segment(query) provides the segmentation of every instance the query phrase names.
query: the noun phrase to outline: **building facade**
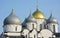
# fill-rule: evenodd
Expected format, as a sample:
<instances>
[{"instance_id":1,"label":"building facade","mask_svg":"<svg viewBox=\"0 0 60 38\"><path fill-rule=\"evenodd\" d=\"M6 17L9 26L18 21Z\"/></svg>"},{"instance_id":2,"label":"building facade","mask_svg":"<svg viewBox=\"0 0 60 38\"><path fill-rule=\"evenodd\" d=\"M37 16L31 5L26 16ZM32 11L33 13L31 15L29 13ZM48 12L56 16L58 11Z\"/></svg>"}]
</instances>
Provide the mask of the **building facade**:
<instances>
[{"instance_id":1,"label":"building facade","mask_svg":"<svg viewBox=\"0 0 60 38\"><path fill-rule=\"evenodd\" d=\"M59 38L60 37L60 33L58 33L58 22L55 17L52 16L52 13L48 19L46 19L46 18L42 12L37 8L36 9L33 13L32 15L31 11L29 15L27 18L25 18L23 23L22 24L20 20L14 13L12 8L12 10L11 14L4 19L3 26L3 31L0 37L1 38Z\"/></svg>"}]
</instances>

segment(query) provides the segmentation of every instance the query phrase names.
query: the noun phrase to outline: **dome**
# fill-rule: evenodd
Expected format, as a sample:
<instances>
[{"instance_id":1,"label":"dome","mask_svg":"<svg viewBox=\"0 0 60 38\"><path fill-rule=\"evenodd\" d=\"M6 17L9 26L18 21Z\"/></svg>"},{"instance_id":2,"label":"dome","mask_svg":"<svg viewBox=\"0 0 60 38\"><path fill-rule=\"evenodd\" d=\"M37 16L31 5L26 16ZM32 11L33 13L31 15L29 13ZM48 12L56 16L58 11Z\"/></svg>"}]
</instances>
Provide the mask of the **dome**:
<instances>
[{"instance_id":1,"label":"dome","mask_svg":"<svg viewBox=\"0 0 60 38\"><path fill-rule=\"evenodd\" d=\"M33 16L31 12L30 14L26 20L29 22L35 22L35 18Z\"/></svg>"},{"instance_id":2,"label":"dome","mask_svg":"<svg viewBox=\"0 0 60 38\"><path fill-rule=\"evenodd\" d=\"M11 24L18 24L19 26L20 22L20 21L18 17L13 13L13 9L12 12L8 17L6 17L4 21L4 25Z\"/></svg>"},{"instance_id":3,"label":"dome","mask_svg":"<svg viewBox=\"0 0 60 38\"><path fill-rule=\"evenodd\" d=\"M36 10L33 14L33 17L37 19L44 19L45 17L43 13L37 9Z\"/></svg>"},{"instance_id":4,"label":"dome","mask_svg":"<svg viewBox=\"0 0 60 38\"><path fill-rule=\"evenodd\" d=\"M51 13L50 19L49 17L48 21L52 23L53 22L54 23L58 23L58 20L57 22L56 18L53 17Z\"/></svg>"},{"instance_id":5,"label":"dome","mask_svg":"<svg viewBox=\"0 0 60 38\"><path fill-rule=\"evenodd\" d=\"M50 22L52 22L57 23L57 22L56 18L52 17L51 19L50 17Z\"/></svg>"}]
</instances>

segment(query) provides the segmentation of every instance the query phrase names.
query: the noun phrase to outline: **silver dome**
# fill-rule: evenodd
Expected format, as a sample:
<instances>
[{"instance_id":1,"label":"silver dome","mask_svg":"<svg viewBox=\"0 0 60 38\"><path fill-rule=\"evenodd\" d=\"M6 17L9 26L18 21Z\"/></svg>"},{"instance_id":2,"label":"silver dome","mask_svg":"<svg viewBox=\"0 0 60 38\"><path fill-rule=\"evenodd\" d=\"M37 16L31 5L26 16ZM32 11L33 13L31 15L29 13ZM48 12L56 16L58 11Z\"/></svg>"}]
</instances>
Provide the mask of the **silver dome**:
<instances>
[{"instance_id":1,"label":"silver dome","mask_svg":"<svg viewBox=\"0 0 60 38\"><path fill-rule=\"evenodd\" d=\"M53 17L51 13L50 19L49 17L49 22L54 23L58 23L58 20L57 22L56 18Z\"/></svg>"},{"instance_id":2,"label":"silver dome","mask_svg":"<svg viewBox=\"0 0 60 38\"><path fill-rule=\"evenodd\" d=\"M11 24L19 24L17 25L21 24L19 18L13 13L13 9L12 8L12 13L7 17L6 17L4 21L4 25Z\"/></svg>"},{"instance_id":3,"label":"silver dome","mask_svg":"<svg viewBox=\"0 0 60 38\"><path fill-rule=\"evenodd\" d=\"M36 22L34 17L33 16L31 12L30 14L26 20L29 22Z\"/></svg>"},{"instance_id":4,"label":"silver dome","mask_svg":"<svg viewBox=\"0 0 60 38\"><path fill-rule=\"evenodd\" d=\"M55 22L55 23L59 22L55 19L57 18L52 17L51 19L50 17L50 22Z\"/></svg>"}]
</instances>

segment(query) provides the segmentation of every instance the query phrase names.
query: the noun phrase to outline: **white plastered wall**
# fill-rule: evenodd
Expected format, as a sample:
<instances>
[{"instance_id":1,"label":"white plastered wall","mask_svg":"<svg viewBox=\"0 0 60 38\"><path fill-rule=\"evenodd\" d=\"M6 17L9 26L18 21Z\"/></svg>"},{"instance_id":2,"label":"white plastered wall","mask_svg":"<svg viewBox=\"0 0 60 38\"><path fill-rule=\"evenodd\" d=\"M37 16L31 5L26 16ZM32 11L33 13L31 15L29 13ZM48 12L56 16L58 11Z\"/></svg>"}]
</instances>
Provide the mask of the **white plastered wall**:
<instances>
[{"instance_id":1,"label":"white plastered wall","mask_svg":"<svg viewBox=\"0 0 60 38\"><path fill-rule=\"evenodd\" d=\"M20 32L22 30L22 26L20 25L5 25L3 28L4 32Z\"/></svg>"},{"instance_id":2,"label":"white plastered wall","mask_svg":"<svg viewBox=\"0 0 60 38\"><path fill-rule=\"evenodd\" d=\"M44 25L43 25L45 21L44 19L36 19L37 23L37 31L40 31L41 27L40 29L40 24L43 26L42 29L44 28Z\"/></svg>"},{"instance_id":3,"label":"white plastered wall","mask_svg":"<svg viewBox=\"0 0 60 38\"><path fill-rule=\"evenodd\" d=\"M30 36L28 36L29 32L29 30L25 29L24 29L22 33L22 35L25 35L23 36L27 38ZM27 37L26 36L27 34Z\"/></svg>"},{"instance_id":4,"label":"white plastered wall","mask_svg":"<svg viewBox=\"0 0 60 38\"><path fill-rule=\"evenodd\" d=\"M58 24L54 23L49 23L48 25L48 29L52 31L53 32L54 31L53 28L54 30L53 26L54 24L55 28L55 31L57 34L58 30Z\"/></svg>"},{"instance_id":5,"label":"white plastered wall","mask_svg":"<svg viewBox=\"0 0 60 38\"><path fill-rule=\"evenodd\" d=\"M34 36L35 34L35 38L38 38L37 37L37 31L34 29L30 34L29 32L29 37L32 38L34 38Z\"/></svg>"},{"instance_id":6,"label":"white plastered wall","mask_svg":"<svg viewBox=\"0 0 60 38\"><path fill-rule=\"evenodd\" d=\"M36 29L36 26L37 24L33 22L29 22L25 24L27 24L27 29L29 29L29 31L34 29L35 27ZM33 24L34 24L34 28L33 28Z\"/></svg>"}]
</instances>

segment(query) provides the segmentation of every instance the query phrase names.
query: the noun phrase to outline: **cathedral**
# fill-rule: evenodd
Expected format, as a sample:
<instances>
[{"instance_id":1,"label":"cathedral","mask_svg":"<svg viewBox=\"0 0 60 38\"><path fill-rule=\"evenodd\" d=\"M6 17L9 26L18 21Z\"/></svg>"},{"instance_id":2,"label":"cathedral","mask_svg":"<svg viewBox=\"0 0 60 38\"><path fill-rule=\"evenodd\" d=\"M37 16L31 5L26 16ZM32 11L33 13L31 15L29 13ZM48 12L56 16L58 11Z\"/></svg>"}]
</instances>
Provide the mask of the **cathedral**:
<instances>
[{"instance_id":1,"label":"cathedral","mask_svg":"<svg viewBox=\"0 0 60 38\"><path fill-rule=\"evenodd\" d=\"M59 26L57 19L56 18L52 16L52 13L48 19L46 19L45 15L38 9L40 8L36 8L36 10L32 13L30 12L29 16L27 18L26 17L22 23L21 23L20 19L15 15L13 10L12 8L11 14L4 19L3 24L3 31L1 35L0 34L0 38L60 38L60 33L58 33L58 24Z\"/></svg>"}]
</instances>

